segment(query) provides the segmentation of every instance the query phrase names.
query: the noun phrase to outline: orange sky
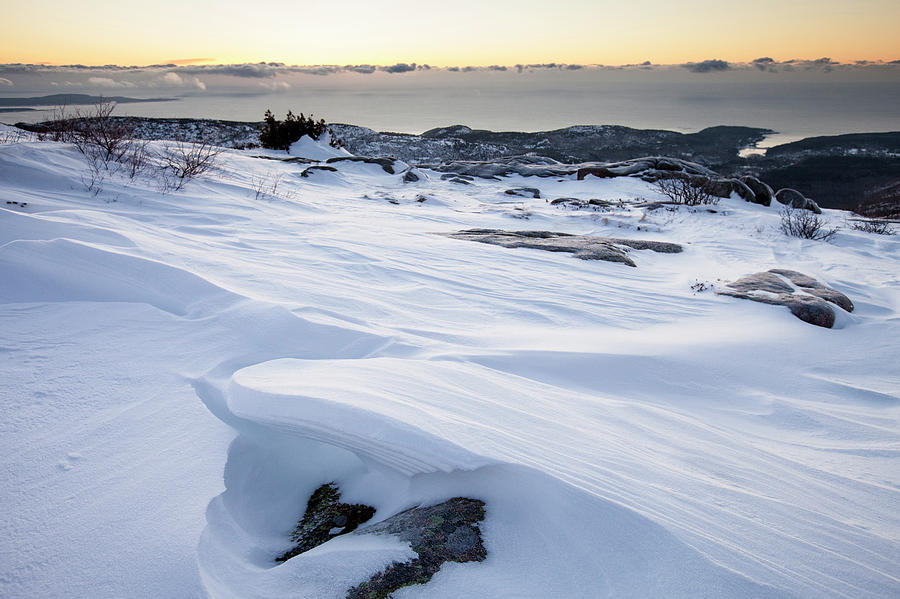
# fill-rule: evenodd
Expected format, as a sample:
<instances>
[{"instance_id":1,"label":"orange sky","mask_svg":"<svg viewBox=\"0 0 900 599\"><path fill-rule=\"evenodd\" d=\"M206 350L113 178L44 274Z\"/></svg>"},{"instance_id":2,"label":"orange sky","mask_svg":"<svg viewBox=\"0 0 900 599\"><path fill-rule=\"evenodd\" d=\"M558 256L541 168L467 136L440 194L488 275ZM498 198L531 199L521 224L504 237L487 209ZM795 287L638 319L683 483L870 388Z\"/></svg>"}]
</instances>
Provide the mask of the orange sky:
<instances>
[{"instance_id":1,"label":"orange sky","mask_svg":"<svg viewBox=\"0 0 900 599\"><path fill-rule=\"evenodd\" d=\"M4 24L0 47L0 62L140 65L201 59L223 63L279 61L291 64L387 64L412 61L442 66L550 62L622 64L651 60L656 63L677 63L715 58L744 62L765 55L780 60L828 56L843 63L858 60L895 60L900 58L900 3L895 0L759 0L741 4L707 0L635 0L629 1L559 0L539 9L516 0L434 2L427 0L393 0L389 3L354 0L335 2L274 0L260 4L231 0L185 2L181 0L134 1L4 0L0 12Z\"/></svg>"}]
</instances>

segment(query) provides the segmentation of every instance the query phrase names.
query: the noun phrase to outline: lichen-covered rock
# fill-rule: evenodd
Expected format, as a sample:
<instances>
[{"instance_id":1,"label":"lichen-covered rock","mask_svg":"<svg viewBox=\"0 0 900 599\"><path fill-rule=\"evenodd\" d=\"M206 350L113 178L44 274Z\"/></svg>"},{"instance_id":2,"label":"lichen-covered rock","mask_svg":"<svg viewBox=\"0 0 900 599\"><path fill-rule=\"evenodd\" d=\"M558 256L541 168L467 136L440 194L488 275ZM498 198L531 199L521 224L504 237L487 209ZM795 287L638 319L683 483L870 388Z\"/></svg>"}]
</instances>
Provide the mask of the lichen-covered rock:
<instances>
[{"instance_id":1,"label":"lichen-covered rock","mask_svg":"<svg viewBox=\"0 0 900 599\"><path fill-rule=\"evenodd\" d=\"M754 194L754 198L750 199L744 198L748 201L765 206L770 206L774 196L772 188L754 176L746 175L739 180L746 185Z\"/></svg>"},{"instance_id":2,"label":"lichen-covered rock","mask_svg":"<svg viewBox=\"0 0 900 599\"><path fill-rule=\"evenodd\" d=\"M755 273L728 284L717 292L721 295L725 295L773 305L787 306L793 314L805 322L830 329L835 323L835 313L831 305L836 305L849 312L853 311L854 305L846 295L823 284L815 279L797 271L782 269L772 269L766 272Z\"/></svg>"},{"instance_id":3,"label":"lichen-covered rock","mask_svg":"<svg viewBox=\"0 0 900 599\"><path fill-rule=\"evenodd\" d=\"M457 497L434 506L413 508L395 515L383 521L353 533L357 535L386 534L394 535L409 543L418 556L407 562L395 562L363 583L350 589L346 595L348 599L384 599L399 588L428 582L445 562L462 562L483 561L487 555L478 525L485 517L484 503L480 500Z\"/></svg>"},{"instance_id":4,"label":"lichen-covered rock","mask_svg":"<svg viewBox=\"0 0 900 599\"><path fill-rule=\"evenodd\" d=\"M799 191L789 188L784 188L779 190L775 194L775 198L780 204L789 206L795 209L802 209L809 210L817 214L822 214L821 209L816 202L806 197Z\"/></svg>"},{"instance_id":5,"label":"lichen-covered rock","mask_svg":"<svg viewBox=\"0 0 900 599\"><path fill-rule=\"evenodd\" d=\"M452 238L496 245L509 248L524 248L539 249L554 252L564 252L574 254L576 258L587 260L598 260L625 264L634 267L635 263L628 255L628 249L643 250L647 249L662 253L677 253L682 251L682 246L673 243L600 237L583 235L575 235L546 231L509 231L494 229L472 229L443 234Z\"/></svg>"},{"instance_id":6,"label":"lichen-covered rock","mask_svg":"<svg viewBox=\"0 0 900 599\"><path fill-rule=\"evenodd\" d=\"M319 487L309 498L304 516L291 535L291 540L295 542L295 546L277 558L276 561L285 561L326 542L332 538L351 532L374 515L375 508L361 504L345 504L340 501L340 492L334 483L329 483Z\"/></svg>"}]
</instances>

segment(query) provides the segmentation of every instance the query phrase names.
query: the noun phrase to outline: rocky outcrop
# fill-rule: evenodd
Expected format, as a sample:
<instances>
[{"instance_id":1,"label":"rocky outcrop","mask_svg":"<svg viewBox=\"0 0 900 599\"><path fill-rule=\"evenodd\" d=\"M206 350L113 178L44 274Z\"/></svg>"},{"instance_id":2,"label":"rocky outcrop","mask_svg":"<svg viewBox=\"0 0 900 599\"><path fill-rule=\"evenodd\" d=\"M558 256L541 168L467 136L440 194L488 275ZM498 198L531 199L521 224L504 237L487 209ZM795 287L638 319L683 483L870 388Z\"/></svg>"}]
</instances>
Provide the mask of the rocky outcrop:
<instances>
[{"instance_id":1,"label":"rocky outcrop","mask_svg":"<svg viewBox=\"0 0 900 599\"><path fill-rule=\"evenodd\" d=\"M319 171L331 172L335 172L338 170L334 167L322 165L314 165L309 167L308 167L301 172L301 177L308 178L312 172Z\"/></svg>"},{"instance_id":2,"label":"rocky outcrop","mask_svg":"<svg viewBox=\"0 0 900 599\"><path fill-rule=\"evenodd\" d=\"M411 167L403 173L403 179L402 179L404 183L414 183L427 178L426 175L414 167Z\"/></svg>"},{"instance_id":3,"label":"rocky outcrop","mask_svg":"<svg viewBox=\"0 0 900 599\"><path fill-rule=\"evenodd\" d=\"M539 189L531 187L515 187L517 188L507 189L504 193L507 195L526 198L541 198L541 193Z\"/></svg>"},{"instance_id":4,"label":"rocky outcrop","mask_svg":"<svg viewBox=\"0 0 900 599\"><path fill-rule=\"evenodd\" d=\"M341 535L393 535L408 543L418 557L405 562L395 562L366 581L348 590L346 595L347 599L384 599L399 588L428 582L445 562L460 562L483 561L487 556L479 527L485 516L485 502L476 499L456 497L436 505L410 508L373 525L357 530L359 525L371 519L376 509L367 505L342 503L340 491L333 482L319 487L310 497L303 517L290 537L297 544L275 560L283 562Z\"/></svg>"},{"instance_id":5,"label":"rocky outcrop","mask_svg":"<svg viewBox=\"0 0 900 599\"><path fill-rule=\"evenodd\" d=\"M756 195L750 187L740 180L734 178L731 182L733 191L741 198L748 202L755 203L756 199Z\"/></svg>"},{"instance_id":6,"label":"rocky outcrop","mask_svg":"<svg viewBox=\"0 0 900 599\"><path fill-rule=\"evenodd\" d=\"M500 177L513 175L546 177L563 176L571 174L577 170L577 166L562 164L550 158L535 156L513 156L487 161L454 161L437 164L423 164L418 166L440 172L496 180Z\"/></svg>"},{"instance_id":7,"label":"rocky outcrop","mask_svg":"<svg viewBox=\"0 0 900 599\"><path fill-rule=\"evenodd\" d=\"M616 206L616 202L598 199L597 198L585 200L569 197L562 197L550 201L550 205L562 208L601 210L605 208L610 208Z\"/></svg>"},{"instance_id":8,"label":"rocky outcrop","mask_svg":"<svg viewBox=\"0 0 900 599\"><path fill-rule=\"evenodd\" d=\"M576 172L578 180L583 180L587 175L603 178L638 175L651 182L664 178L671 178L673 173L680 173L686 175L698 175L708 177L717 177L716 173L698 164L685 160L667 157L654 156L634 159L611 163L587 163L579 166Z\"/></svg>"},{"instance_id":9,"label":"rocky outcrop","mask_svg":"<svg viewBox=\"0 0 900 599\"><path fill-rule=\"evenodd\" d=\"M775 198L780 204L788 206L795 209L800 209L809 210L817 214L823 213L816 202L807 198L799 191L789 188L784 188L778 190L775 194Z\"/></svg>"},{"instance_id":10,"label":"rocky outcrop","mask_svg":"<svg viewBox=\"0 0 900 599\"><path fill-rule=\"evenodd\" d=\"M765 206L770 206L774 196L772 188L755 177L750 175L747 175L740 178L740 182L747 186L753 193L753 199L745 198L747 201Z\"/></svg>"},{"instance_id":11,"label":"rocky outcrop","mask_svg":"<svg viewBox=\"0 0 900 599\"><path fill-rule=\"evenodd\" d=\"M493 229L471 229L458 232L443 234L451 238L490 244L510 248L522 248L539 249L554 252L572 253L577 258L585 260L598 260L625 264L634 268L637 264L628 256L629 250L650 250L661 253L679 253L683 248L678 244L662 242L599 237L584 235L575 235L546 231L508 231Z\"/></svg>"},{"instance_id":12,"label":"rocky outcrop","mask_svg":"<svg viewBox=\"0 0 900 599\"><path fill-rule=\"evenodd\" d=\"M399 588L415 584L423 584L429 581L445 562L464 562L483 561L487 556L478 525L485 517L484 503L479 500L457 497L440 504L428 507L417 507L404 511L354 534L392 534L409 543L417 557L405 563L395 562L363 583L350 589L346 595L348 599L384 599Z\"/></svg>"},{"instance_id":13,"label":"rocky outcrop","mask_svg":"<svg viewBox=\"0 0 900 599\"><path fill-rule=\"evenodd\" d=\"M750 275L728 284L716 293L773 305L787 306L793 314L805 322L830 329L833 325L836 317L832 305L835 305L848 312L852 312L854 308L852 301L844 294L827 286L815 279L797 271L782 269L771 270Z\"/></svg>"},{"instance_id":14,"label":"rocky outcrop","mask_svg":"<svg viewBox=\"0 0 900 599\"><path fill-rule=\"evenodd\" d=\"M378 165L387 173L392 175L396 173L396 166L399 162L391 158L379 157L347 156L341 156L337 157L333 157L326 160L326 164L330 164L342 162L354 162Z\"/></svg>"}]
</instances>

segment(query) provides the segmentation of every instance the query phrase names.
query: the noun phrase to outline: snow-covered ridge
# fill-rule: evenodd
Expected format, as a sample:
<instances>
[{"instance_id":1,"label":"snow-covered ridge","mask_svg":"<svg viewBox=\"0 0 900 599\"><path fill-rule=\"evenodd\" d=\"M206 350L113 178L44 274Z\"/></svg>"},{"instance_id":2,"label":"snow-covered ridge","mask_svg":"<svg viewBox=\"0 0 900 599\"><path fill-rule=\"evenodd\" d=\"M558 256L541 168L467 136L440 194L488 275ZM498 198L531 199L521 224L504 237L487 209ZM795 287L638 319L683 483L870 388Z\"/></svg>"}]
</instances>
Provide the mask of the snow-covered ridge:
<instances>
[{"instance_id":1,"label":"snow-covered ridge","mask_svg":"<svg viewBox=\"0 0 900 599\"><path fill-rule=\"evenodd\" d=\"M228 151L216 170L175 194L161 194L152 181L111 178L97 197L84 190L82 156L64 143L14 143L0 146L0 362L4 375L4 521L0 546L0 594L7 596L191 596L232 597L338 597L386 564L409 557L409 548L389 538L338 538L277 566L309 493L325 481L339 484L347 500L376 506L376 522L411 506L466 495L486 501L484 563L446 565L427 585L404 588L396 597L557 597L889 597L898 591L900 538L897 336L899 296L897 239L842 229L830 243L796 240L777 231L778 207L754 205L732 195L710 210L653 206L658 191L640 178L508 177L455 182L423 168L417 182L363 161L318 162L335 170L314 170L279 153ZM847 294L857 306L831 329L808 326L783 309L694 290L772 268L788 268L808 274ZM553 231L680 244L681 254L631 251L636 266L579 260L535 249L495 247L434 235L473 228ZM508 196L515 187L539 187L541 198ZM843 214L826 210L824 216L839 224Z\"/></svg>"}]
</instances>

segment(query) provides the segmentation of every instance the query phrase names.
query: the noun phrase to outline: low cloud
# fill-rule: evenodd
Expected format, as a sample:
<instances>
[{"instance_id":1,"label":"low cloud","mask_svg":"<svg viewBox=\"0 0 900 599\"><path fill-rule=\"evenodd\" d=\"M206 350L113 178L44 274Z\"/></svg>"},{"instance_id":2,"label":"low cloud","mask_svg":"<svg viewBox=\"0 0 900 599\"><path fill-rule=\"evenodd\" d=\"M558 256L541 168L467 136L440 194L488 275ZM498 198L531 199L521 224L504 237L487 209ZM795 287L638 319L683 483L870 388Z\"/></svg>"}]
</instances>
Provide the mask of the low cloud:
<instances>
[{"instance_id":1,"label":"low cloud","mask_svg":"<svg viewBox=\"0 0 900 599\"><path fill-rule=\"evenodd\" d=\"M296 88L301 85L300 78L312 75L379 76L428 71L442 73L481 73L503 78L508 73L536 73L553 70L563 73L605 71L611 73L624 70L645 71L647 77L680 71L684 73L732 73L734 77L742 73L759 73L788 76L805 72L824 76L869 72L881 77L900 75L900 60L839 63L829 58L778 61L767 55L746 62L732 63L717 59L683 64L663 65L647 62L624 65L574 64L556 62L507 65L437 67L414 63L399 63L388 65L289 65L278 62L265 62L241 64L176 64L140 66L100 65L0 64L0 89L21 88L49 90L62 87L88 92L99 89L114 90L138 89L142 90L165 89L173 93L177 91L220 91L252 93L267 93Z\"/></svg>"},{"instance_id":2,"label":"low cloud","mask_svg":"<svg viewBox=\"0 0 900 599\"><path fill-rule=\"evenodd\" d=\"M136 87L136 84L130 81L125 81L123 80L119 81L106 77L90 77L88 80L89 83L95 86L107 88L132 88Z\"/></svg>"},{"instance_id":3,"label":"low cloud","mask_svg":"<svg viewBox=\"0 0 900 599\"><path fill-rule=\"evenodd\" d=\"M694 63L688 63L681 65L685 68L695 73L700 73L719 72L731 70L731 66L727 61L716 59L712 59Z\"/></svg>"},{"instance_id":4,"label":"low cloud","mask_svg":"<svg viewBox=\"0 0 900 599\"><path fill-rule=\"evenodd\" d=\"M376 68L374 65L348 65L343 67L346 71L364 74L371 74L375 72Z\"/></svg>"},{"instance_id":5,"label":"low cloud","mask_svg":"<svg viewBox=\"0 0 900 599\"><path fill-rule=\"evenodd\" d=\"M274 80L272 81L264 81L260 82L260 86L266 89L273 91L283 91L291 88L291 85L287 82L279 80Z\"/></svg>"},{"instance_id":6,"label":"low cloud","mask_svg":"<svg viewBox=\"0 0 900 599\"><path fill-rule=\"evenodd\" d=\"M160 77L162 82L171 85L183 85L183 80L181 76L173 72L169 72Z\"/></svg>"},{"instance_id":7,"label":"low cloud","mask_svg":"<svg viewBox=\"0 0 900 599\"><path fill-rule=\"evenodd\" d=\"M416 63L409 64L403 63L399 63L392 65L388 66L378 67L383 71L389 73L403 73L413 71L415 71L417 67Z\"/></svg>"},{"instance_id":8,"label":"low cloud","mask_svg":"<svg viewBox=\"0 0 900 599\"><path fill-rule=\"evenodd\" d=\"M762 57L753 60L750 64L762 71L776 72L775 66L776 62L773 58L769 57Z\"/></svg>"}]
</instances>

